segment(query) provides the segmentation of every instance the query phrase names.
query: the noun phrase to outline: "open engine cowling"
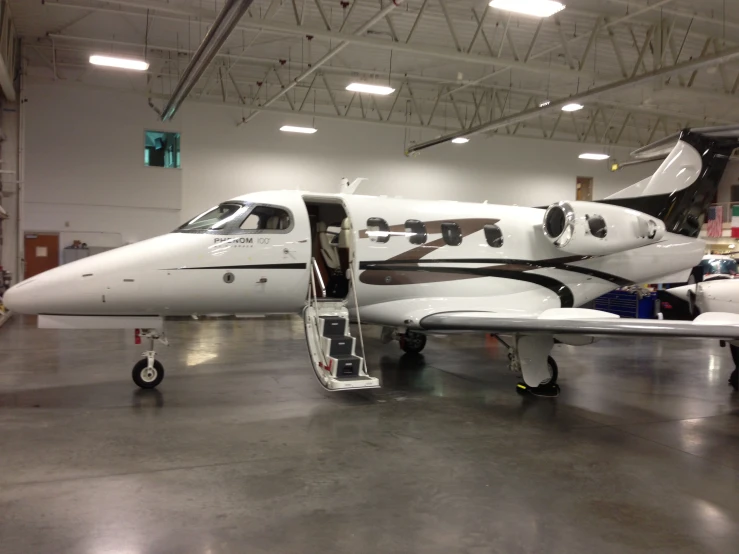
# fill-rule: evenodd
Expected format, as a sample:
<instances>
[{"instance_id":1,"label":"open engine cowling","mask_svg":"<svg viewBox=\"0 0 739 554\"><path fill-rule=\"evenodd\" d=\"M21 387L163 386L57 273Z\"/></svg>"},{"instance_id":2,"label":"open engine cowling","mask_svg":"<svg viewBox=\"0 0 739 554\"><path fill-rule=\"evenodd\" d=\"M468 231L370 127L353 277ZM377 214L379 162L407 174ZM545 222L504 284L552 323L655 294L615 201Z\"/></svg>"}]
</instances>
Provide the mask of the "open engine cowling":
<instances>
[{"instance_id":1,"label":"open engine cowling","mask_svg":"<svg viewBox=\"0 0 739 554\"><path fill-rule=\"evenodd\" d=\"M565 252L578 255L591 256L612 254L658 242L665 236L665 226L662 221L646 214L618 206L588 202L574 201L554 203L545 212L543 223L543 231L546 237L558 248Z\"/></svg>"}]
</instances>

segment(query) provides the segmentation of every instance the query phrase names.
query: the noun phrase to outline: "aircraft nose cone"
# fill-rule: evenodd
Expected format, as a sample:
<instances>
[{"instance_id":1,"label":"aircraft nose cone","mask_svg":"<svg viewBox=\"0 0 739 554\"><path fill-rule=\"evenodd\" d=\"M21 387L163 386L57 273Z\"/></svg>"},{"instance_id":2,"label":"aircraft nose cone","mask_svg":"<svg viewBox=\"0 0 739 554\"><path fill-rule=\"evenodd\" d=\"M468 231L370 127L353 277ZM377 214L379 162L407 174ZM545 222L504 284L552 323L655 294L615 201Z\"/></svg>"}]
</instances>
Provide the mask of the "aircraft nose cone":
<instances>
[{"instance_id":1,"label":"aircraft nose cone","mask_svg":"<svg viewBox=\"0 0 739 554\"><path fill-rule=\"evenodd\" d=\"M31 287L27 287L32 281L26 281L13 286L5 292L2 299L5 307L12 311L17 313L30 314L36 313L33 309L33 294L29 292Z\"/></svg>"}]
</instances>

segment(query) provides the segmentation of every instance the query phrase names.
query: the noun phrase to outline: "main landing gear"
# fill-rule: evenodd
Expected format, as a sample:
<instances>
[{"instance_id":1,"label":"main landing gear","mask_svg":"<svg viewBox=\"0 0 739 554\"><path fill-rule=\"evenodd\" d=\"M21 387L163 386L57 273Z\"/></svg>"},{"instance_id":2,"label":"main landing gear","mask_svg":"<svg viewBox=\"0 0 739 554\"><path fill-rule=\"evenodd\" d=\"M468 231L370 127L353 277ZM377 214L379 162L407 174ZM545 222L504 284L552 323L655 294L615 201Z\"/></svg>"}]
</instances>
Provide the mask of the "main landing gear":
<instances>
[{"instance_id":1,"label":"main landing gear","mask_svg":"<svg viewBox=\"0 0 739 554\"><path fill-rule=\"evenodd\" d=\"M418 354L426 347L427 338L425 334L409 331L403 334L400 334L398 339L400 347L404 352L412 354Z\"/></svg>"},{"instance_id":2,"label":"main landing gear","mask_svg":"<svg viewBox=\"0 0 739 554\"><path fill-rule=\"evenodd\" d=\"M160 361L155 359L156 355L154 348L155 339L167 346L168 342L164 335L158 331L150 329L143 329L137 332L136 339L144 338L149 340L150 349L143 353L144 358L135 364L132 370L132 379L137 386L143 389L152 389L158 386L164 378L164 368Z\"/></svg>"},{"instance_id":3,"label":"main landing gear","mask_svg":"<svg viewBox=\"0 0 739 554\"><path fill-rule=\"evenodd\" d=\"M426 347L427 337L425 334L408 330L404 333L400 333L393 327L383 327L381 334L381 340L383 344L387 344L395 340L397 340L401 349L405 352L411 354L418 354Z\"/></svg>"},{"instance_id":4,"label":"main landing gear","mask_svg":"<svg viewBox=\"0 0 739 554\"><path fill-rule=\"evenodd\" d=\"M516 336L511 346L498 337L503 344L508 347L509 369L515 372L520 372L523 378L515 387L520 394L529 393L535 396L546 397L558 397L561 388L557 385L558 373L558 367L555 361L549 354L554 344L554 338L549 335L538 335L534 336Z\"/></svg>"}]
</instances>

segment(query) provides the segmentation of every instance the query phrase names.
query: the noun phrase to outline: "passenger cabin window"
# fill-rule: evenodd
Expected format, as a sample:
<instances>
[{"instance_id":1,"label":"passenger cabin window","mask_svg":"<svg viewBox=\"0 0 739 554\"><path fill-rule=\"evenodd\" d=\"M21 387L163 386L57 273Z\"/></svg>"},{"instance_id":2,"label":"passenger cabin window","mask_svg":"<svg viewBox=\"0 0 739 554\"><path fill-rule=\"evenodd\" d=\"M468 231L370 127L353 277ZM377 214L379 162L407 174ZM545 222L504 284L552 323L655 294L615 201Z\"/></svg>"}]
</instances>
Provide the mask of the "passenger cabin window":
<instances>
[{"instance_id":1,"label":"passenger cabin window","mask_svg":"<svg viewBox=\"0 0 739 554\"><path fill-rule=\"evenodd\" d=\"M230 203L224 203L205 212L194 218L177 229L179 231L204 231L221 228L236 216L239 212L243 212L245 208L244 204Z\"/></svg>"},{"instance_id":2,"label":"passenger cabin window","mask_svg":"<svg viewBox=\"0 0 739 554\"><path fill-rule=\"evenodd\" d=\"M254 231L283 232L289 230L291 223L291 218L287 211L277 207L256 205L249 213L240 226L240 229L244 231Z\"/></svg>"},{"instance_id":3,"label":"passenger cabin window","mask_svg":"<svg viewBox=\"0 0 739 554\"><path fill-rule=\"evenodd\" d=\"M441 224L441 231L443 239L446 244L450 246L459 246L462 242L462 233L460 228L457 223L452 223L448 222Z\"/></svg>"},{"instance_id":4,"label":"passenger cabin window","mask_svg":"<svg viewBox=\"0 0 739 554\"><path fill-rule=\"evenodd\" d=\"M422 245L426 243L427 239L427 231L424 223L418 220L408 220L405 224L405 231L411 244L416 245Z\"/></svg>"},{"instance_id":5,"label":"passenger cabin window","mask_svg":"<svg viewBox=\"0 0 739 554\"><path fill-rule=\"evenodd\" d=\"M502 232L498 226L489 224L484 226L484 231L486 239L488 245L495 248L499 248L503 246L503 236Z\"/></svg>"},{"instance_id":6,"label":"passenger cabin window","mask_svg":"<svg viewBox=\"0 0 739 554\"><path fill-rule=\"evenodd\" d=\"M381 218L371 218L367 220L367 235L371 241L379 243L388 243L390 236L390 228L387 222Z\"/></svg>"}]
</instances>

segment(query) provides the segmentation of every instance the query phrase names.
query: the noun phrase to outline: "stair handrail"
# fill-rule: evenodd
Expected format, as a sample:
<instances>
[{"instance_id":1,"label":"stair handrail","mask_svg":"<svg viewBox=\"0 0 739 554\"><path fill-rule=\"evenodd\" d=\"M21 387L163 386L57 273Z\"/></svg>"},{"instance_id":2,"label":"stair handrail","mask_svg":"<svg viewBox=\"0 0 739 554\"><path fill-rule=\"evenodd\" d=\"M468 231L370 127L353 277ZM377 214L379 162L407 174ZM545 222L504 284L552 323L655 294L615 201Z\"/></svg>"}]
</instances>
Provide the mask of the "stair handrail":
<instances>
[{"instance_id":1,"label":"stair handrail","mask_svg":"<svg viewBox=\"0 0 739 554\"><path fill-rule=\"evenodd\" d=\"M361 347L365 374L369 375L366 356L365 345L364 345L359 306L356 290L356 281L352 263L348 271L355 305L355 310L360 343Z\"/></svg>"},{"instance_id":2,"label":"stair handrail","mask_svg":"<svg viewBox=\"0 0 739 554\"><path fill-rule=\"evenodd\" d=\"M317 302L317 296L315 280L314 275L311 269L310 279L309 296L309 303L312 304ZM312 265L316 265L316 261L315 258L312 258Z\"/></svg>"},{"instance_id":3,"label":"stair handrail","mask_svg":"<svg viewBox=\"0 0 739 554\"><path fill-rule=\"evenodd\" d=\"M312 265L313 271L312 269L311 275L315 274L319 281L322 293L322 297L326 299L326 290L324 282L320 273L316 258L312 256ZM314 283L314 295L317 300L317 295L315 289L315 281Z\"/></svg>"}]
</instances>

